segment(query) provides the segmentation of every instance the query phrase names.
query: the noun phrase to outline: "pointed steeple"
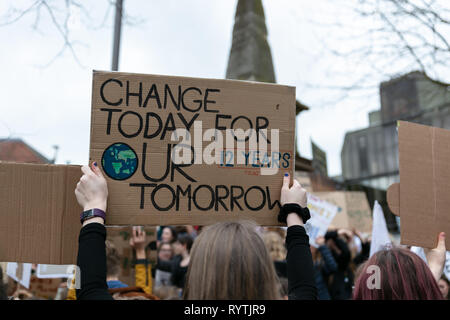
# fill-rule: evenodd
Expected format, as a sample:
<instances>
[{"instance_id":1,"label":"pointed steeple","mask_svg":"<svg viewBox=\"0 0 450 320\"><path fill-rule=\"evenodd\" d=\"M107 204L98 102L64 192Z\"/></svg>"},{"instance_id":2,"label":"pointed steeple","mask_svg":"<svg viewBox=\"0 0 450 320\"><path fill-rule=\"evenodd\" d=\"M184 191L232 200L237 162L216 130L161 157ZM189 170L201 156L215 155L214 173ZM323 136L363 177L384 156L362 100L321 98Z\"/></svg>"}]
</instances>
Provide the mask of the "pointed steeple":
<instances>
[{"instance_id":1,"label":"pointed steeple","mask_svg":"<svg viewBox=\"0 0 450 320\"><path fill-rule=\"evenodd\" d=\"M267 28L266 28L264 11L261 0L239 0L237 5L233 35L232 45L230 53L226 75L227 79L248 80L255 81L276 83L270 47L267 40Z\"/></svg>"}]
</instances>

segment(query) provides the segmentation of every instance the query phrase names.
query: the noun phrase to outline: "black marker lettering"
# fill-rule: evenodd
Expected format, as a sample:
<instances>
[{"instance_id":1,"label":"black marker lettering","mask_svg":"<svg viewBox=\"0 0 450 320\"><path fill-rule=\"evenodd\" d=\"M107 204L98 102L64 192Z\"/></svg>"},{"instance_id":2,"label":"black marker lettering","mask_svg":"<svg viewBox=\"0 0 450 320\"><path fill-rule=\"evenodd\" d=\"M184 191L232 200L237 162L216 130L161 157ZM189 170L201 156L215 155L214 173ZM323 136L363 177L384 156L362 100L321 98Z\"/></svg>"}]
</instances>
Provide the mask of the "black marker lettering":
<instances>
[{"instance_id":1,"label":"black marker lettering","mask_svg":"<svg viewBox=\"0 0 450 320\"><path fill-rule=\"evenodd\" d=\"M132 96L137 96L138 98L139 103L138 106L141 107L142 105L142 82L139 82L139 92L137 93L130 92L130 83L131 82L127 81L126 92L126 106L129 106L129 98Z\"/></svg>"},{"instance_id":2,"label":"black marker lettering","mask_svg":"<svg viewBox=\"0 0 450 320\"><path fill-rule=\"evenodd\" d=\"M107 125L106 134L109 135L110 133L112 117L112 113L115 112L122 112L122 110L121 109L117 109L101 108L100 111L107 111L108 113Z\"/></svg>"},{"instance_id":3,"label":"black marker lettering","mask_svg":"<svg viewBox=\"0 0 450 320\"><path fill-rule=\"evenodd\" d=\"M208 103L213 104L217 103L216 102L215 100L208 100L207 101L209 92L220 92L220 90L218 89L206 89L204 99L204 111L207 112L217 113L220 111L218 110L209 110L207 109L207 105Z\"/></svg>"},{"instance_id":4,"label":"black marker lettering","mask_svg":"<svg viewBox=\"0 0 450 320\"><path fill-rule=\"evenodd\" d=\"M116 79L109 79L103 83L100 89L100 91L101 99L107 104L113 106L117 106L121 104L123 100L121 97L117 102L112 102L107 100L104 94L104 89L107 83L112 82L118 83L120 87L123 87L123 85L121 81Z\"/></svg>"}]
</instances>

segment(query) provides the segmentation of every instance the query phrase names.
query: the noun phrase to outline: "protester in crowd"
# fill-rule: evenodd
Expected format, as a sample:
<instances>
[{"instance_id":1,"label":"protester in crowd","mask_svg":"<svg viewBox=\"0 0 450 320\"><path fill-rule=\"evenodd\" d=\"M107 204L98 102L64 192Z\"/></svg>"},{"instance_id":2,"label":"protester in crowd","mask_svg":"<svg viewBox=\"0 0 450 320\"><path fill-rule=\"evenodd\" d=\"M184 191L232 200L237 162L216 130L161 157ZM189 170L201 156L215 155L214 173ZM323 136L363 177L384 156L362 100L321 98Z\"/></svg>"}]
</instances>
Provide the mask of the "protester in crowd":
<instances>
[{"instance_id":1,"label":"protester in crowd","mask_svg":"<svg viewBox=\"0 0 450 320\"><path fill-rule=\"evenodd\" d=\"M325 236L325 240L327 245L331 251L338 267L336 271L332 274L324 277L325 280L329 287L329 293L332 300L345 300L350 299L352 295L353 278L353 273L350 267L351 257L351 253L346 240L352 238L352 233L345 229L340 229L338 230L328 231Z\"/></svg>"},{"instance_id":2,"label":"protester in crowd","mask_svg":"<svg viewBox=\"0 0 450 320\"><path fill-rule=\"evenodd\" d=\"M4 281L3 278L3 271L1 265L0 268L0 300L8 300L7 291L7 286Z\"/></svg>"},{"instance_id":3,"label":"protester in crowd","mask_svg":"<svg viewBox=\"0 0 450 320\"><path fill-rule=\"evenodd\" d=\"M176 241L177 237L177 233L174 227L170 226L165 226L163 227L162 228L161 241L163 242L167 242L172 243Z\"/></svg>"},{"instance_id":4,"label":"protester in crowd","mask_svg":"<svg viewBox=\"0 0 450 320\"><path fill-rule=\"evenodd\" d=\"M449 289L450 283L446 276L444 275L442 275L438 282L438 286L442 294L444 299L449 299Z\"/></svg>"},{"instance_id":5,"label":"protester in crowd","mask_svg":"<svg viewBox=\"0 0 450 320\"><path fill-rule=\"evenodd\" d=\"M287 273L286 252L286 248L284 244L284 239L282 239L279 233L272 231L267 231L262 233L262 236L267 249L268 249L270 256L274 264L276 272L278 277L282 277L287 278Z\"/></svg>"},{"instance_id":6,"label":"protester in crowd","mask_svg":"<svg viewBox=\"0 0 450 320\"><path fill-rule=\"evenodd\" d=\"M185 228L186 226L186 231L193 239L194 241L195 239L198 235L197 230L194 226L190 225L186 225Z\"/></svg>"},{"instance_id":7,"label":"protester in crowd","mask_svg":"<svg viewBox=\"0 0 450 320\"><path fill-rule=\"evenodd\" d=\"M157 265L155 268L154 284L154 288L158 288L162 286L172 286L171 279L171 272L162 270L157 268ZM170 262L173 257L173 249L171 244L167 242L161 242L158 248L157 253L157 258L159 261L163 261Z\"/></svg>"},{"instance_id":8,"label":"protester in crowd","mask_svg":"<svg viewBox=\"0 0 450 320\"><path fill-rule=\"evenodd\" d=\"M325 237L318 237L315 241L319 248L317 248L311 245L310 247L314 265L314 273L315 281L318 291L318 300L329 300L331 299L326 281L325 279L336 272L338 268L337 264L331 252L325 243Z\"/></svg>"},{"instance_id":9,"label":"protester in crowd","mask_svg":"<svg viewBox=\"0 0 450 320\"><path fill-rule=\"evenodd\" d=\"M177 235L177 240L173 243L174 257L169 262L158 260L156 268L163 271L171 272L171 284L183 290L185 282L185 277L187 272L190 259L190 253L193 242L192 238L189 234L185 233L181 233Z\"/></svg>"},{"instance_id":10,"label":"protester in crowd","mask_svg":"<svg viewBox=\"0 0 450 320\"><path fill-rule=\"evenodd\" d=\"M146 233L143 227L133 226L130 239L130 245L135 251L136 260L135 263L135 285L143 290L145 293L150 294L152 293L152 270L151 265L147 259L146 252L146 248L147 242L146 237Z\"/></svg>"},{"instance_id":11,"label":"protester in crowd","mask_svg":"<svg viewBox=\"0 0 450 320\"><path fill-rule=\"evenodd\" d=\"M361 251L353 258L353 262L356 268L360 266L363 263L369 258L371 242L369 237L365 237L357 230L353 230L354 234L360 239L361 243Z\"/></svg>"},{"instance_id":12,"label":"protester in crowd","mask_svg":"<svg viewBox=\"0 0 450 320\"><path fill-rule=\"evenodd\" d=\"M107 284L109 289L127 287L128 285L120 281L119 277L121 270L120 260L120 256L116 248L113 243L108 240L105 241L106 251L106 268Z\"/></svg>"},{"instance_id":13,"label":"protester in crowd","mask_svg":"<svg viewBox=\"0 0 450 320\"><path fill-rule=\"evenodd\" d=\"M204 229L195 242L189 264L184 295L188 299L270 299L281 298L275 271L267 250L260 236L255 230L256 225L248 222L227 222L216 224ZM295 204L290 208L298 207L303 210L298 214L296 209L280 212L279 220L287 223L288 229L286 243L287 244L288 284L290 298L301 299L316 299L317 291L314 282L314 274L311 253L309 249L309 238L303 226L305 208L307 204L306 190L294 179L293 187L289 188L290 177L286 174L283 183L280 200L281 205ZM79 247L77 263L81 271L81 289L77 290L77 299L113 299L107 290L106 277L106 262L105 246L106 230L103 217L92 217L83 221L79 237ZM76 197L83 210L97 208L106 213L108 192L106 180L95 162L92 169L87 166L82 167L83 175L75 191Z\"/></svg>"},{"instance_id":14,"label":"protester in crowd","mask_svg":"<svg viewBox=\"0 0 450 320\"><path fill-rule=\"evenodd\" d=\"M353 298L359 300L437 300L444 299L437 283L436 276L440 279L445 263L445 234L441 233L439 236L438 246L434 249L429 251L427 255L428 266L418 255L405 248L396 247L379 251L373 255L365 264L360 274L355 283L355 287Z\"/></svg>"},{"instance_id":15,"label":"protester in crowd","mask_svg":"<svg viewBox=\"0 0 450 320\"><path fill-rule=\"evenodd\" d=\"M218 223L204 228L196 240L192 249L191 262L188 272L184 296L185 299L249 299L254 300L281 299L278 280L269 253L261 237L256 230L257 225L251 221ZM287 248L287 267L289 299L317 299L317 290L314 283L314 274L311 253L309 249L309 238L303 226L303 218L297 213L291 211L284 215L280 214L279 219L288 225L286 242ZM293 185L289 188L290 177L286 174L283 181L280 200L281 205L292 204L305 208L307 204L306 192L295 179Z\"/></svg>"}]
</instances>

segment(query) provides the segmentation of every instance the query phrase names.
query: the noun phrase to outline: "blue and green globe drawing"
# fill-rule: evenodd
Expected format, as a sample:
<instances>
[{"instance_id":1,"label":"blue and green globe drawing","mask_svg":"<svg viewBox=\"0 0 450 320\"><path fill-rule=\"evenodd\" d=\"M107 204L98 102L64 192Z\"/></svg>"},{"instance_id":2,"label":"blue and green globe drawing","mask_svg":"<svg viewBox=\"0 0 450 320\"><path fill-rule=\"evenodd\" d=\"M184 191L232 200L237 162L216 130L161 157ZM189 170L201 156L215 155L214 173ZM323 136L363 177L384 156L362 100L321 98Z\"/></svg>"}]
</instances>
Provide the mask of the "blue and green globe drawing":
<instances>
[{"instance_id":1,"label":"blue and green globe drawing","mask_svg":"<svg viewBox=\"0 0 450 320\"><path fill-rule=\"evenodd\" d=\"M111 178L115 180L124 180L130 178L135 172L137 168L138 163L138 159L136 154L134 150L128 145L124 143L114 143L107 148L104 152L102 158L102 166L105 173Z\"/></svg>"}]
</instances>

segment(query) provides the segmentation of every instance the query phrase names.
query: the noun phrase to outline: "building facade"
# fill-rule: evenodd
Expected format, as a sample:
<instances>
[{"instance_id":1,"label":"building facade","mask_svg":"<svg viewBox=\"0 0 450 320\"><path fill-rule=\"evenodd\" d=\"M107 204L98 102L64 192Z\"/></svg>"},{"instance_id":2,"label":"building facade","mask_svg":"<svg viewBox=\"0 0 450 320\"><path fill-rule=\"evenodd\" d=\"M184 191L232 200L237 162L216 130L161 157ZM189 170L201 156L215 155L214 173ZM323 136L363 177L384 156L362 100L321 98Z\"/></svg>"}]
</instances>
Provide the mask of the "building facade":
<instances>
[{"instance_id":1,"label":"building facade","mask_svg":"<svg viewBox=\"0 0 450 320\"><path fill-rule=\"evenodd\" d=\"M432 80L420 72L413 72L380 84L380 91L381 109L373 112L369 113L369 128L353 131L346 134L341 154L342 177L346 185L360 185L385 191L393 182L399 182L397 119L441 128L450 129L450 88L446 85Z\"/></svg>"}]
</instances>

